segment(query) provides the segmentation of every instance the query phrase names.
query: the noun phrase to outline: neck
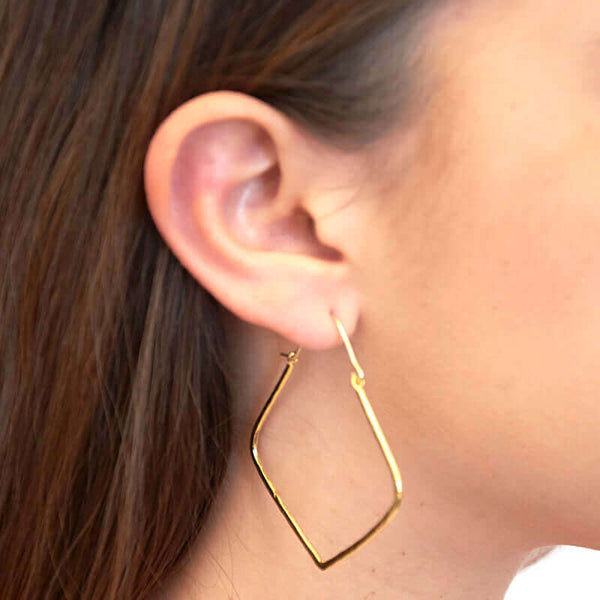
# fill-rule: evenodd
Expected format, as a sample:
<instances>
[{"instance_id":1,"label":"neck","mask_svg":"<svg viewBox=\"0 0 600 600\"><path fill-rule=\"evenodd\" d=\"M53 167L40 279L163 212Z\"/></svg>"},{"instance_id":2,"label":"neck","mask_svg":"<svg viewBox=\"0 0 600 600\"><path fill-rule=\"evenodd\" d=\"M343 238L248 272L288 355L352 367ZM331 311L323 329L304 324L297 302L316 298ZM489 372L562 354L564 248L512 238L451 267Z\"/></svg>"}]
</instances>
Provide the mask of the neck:
<instances>
[{"instance_id":1,"label":"neck","mask_svg":"<svg viewBox=\"0 0 600 600\"><path fill-rule=\"evenodd\" d=\"M436 480L419 458L418 448L393 435L387 436L399 463L406 493L397 515L374 539L324 572L318 569L277 508L251 461L249 447L251 428L286 363L278 354L293 349L254 330L250 341L241 331L235 336L240 370L236 375L234 437L236 441L228 473L216 505L198 546L167 597L182 600L238 598L242 599L366 598L416 600L501 600L509 584L530 549L515 529L513 534L497 511L483 511L474 492L460 499L455 489ZM349 384L350 368L342 348L336 351L313 353L305 350L261 434L259 452L267 472L292 513L323 558L329 558L356 540L380 518L394 498L391 478L381 452ZM393 408L371 399L385 433L395 433ZM371 396L370 376L367 368L367 395Z\"/></svg>"}]
</instances>

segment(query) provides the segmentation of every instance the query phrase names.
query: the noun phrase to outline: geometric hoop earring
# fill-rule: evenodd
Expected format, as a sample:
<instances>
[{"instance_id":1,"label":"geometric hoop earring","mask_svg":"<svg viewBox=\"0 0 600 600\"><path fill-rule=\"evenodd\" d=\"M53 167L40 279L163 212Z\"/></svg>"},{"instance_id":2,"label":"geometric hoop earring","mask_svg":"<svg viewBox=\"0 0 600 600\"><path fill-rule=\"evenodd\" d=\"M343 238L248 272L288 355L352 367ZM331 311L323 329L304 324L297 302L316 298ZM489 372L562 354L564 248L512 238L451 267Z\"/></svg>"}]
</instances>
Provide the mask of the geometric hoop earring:
<instances>
[{"instance_id":1,"label":"geometric hoop earring","mask_svg":"<svg viewBox=\"0 0 600 600\"><path fill-rule=\"evenodd\" d=\"M350 384L355 391L389 468L394 486L394 496L392 504L381 519L363 536L351 545L327 560L323 560L296 520L291 514L265 471L258 452L259 437L264 424L291 374L298 360L301 351L300 347L286 354L282 353L286 360L286 366L267 402L260 414L253 428L250 444L251 456L261 478L282 513L318 567L323 571L352 553L368 541L388 523L398 509L402 499L402 483L400 474L397 464L365 392L365 375L359 364L345 329L337 317L331 312L330 314L344 343L354 370L351 375Z\"/></svg>"}]
</instances>

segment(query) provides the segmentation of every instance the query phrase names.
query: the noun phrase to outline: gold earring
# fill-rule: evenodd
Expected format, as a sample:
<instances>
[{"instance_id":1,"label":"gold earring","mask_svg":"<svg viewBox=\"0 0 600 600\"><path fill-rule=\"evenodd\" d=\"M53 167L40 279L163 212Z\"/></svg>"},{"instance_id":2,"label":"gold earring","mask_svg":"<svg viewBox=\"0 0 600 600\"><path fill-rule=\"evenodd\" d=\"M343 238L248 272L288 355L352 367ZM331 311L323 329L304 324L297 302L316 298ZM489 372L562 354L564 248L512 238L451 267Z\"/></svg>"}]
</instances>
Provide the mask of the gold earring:
<instances>
[{"instance_id":1,"label":"gold earring","mask_svg":"<svg viewBox=\"0 0 600 600\"><path fill-rule=\"evenodd\" d=\"M290 513L265 471L258 454L258 442L260 433L267 418L292 372L301 351L300 347L286 354L282 353L287 363L283 372L254 426L251 437L250 446L252 458L262 480L284 516L318 567L324 570L341 560L356 550L368 541L388 523L398 509L402 499L402 483L400 474L397 464L364 390L365 382L364 372L360 366L344 327L336 316L330 312L332 318L345 345L349 358L354 370L351 374L351 385L359 398L363 409L389 468L394 484L394 498L391 506L380 520L363 536L351 545L338 553L330 559L323 560L295 519Z\"/></svg>"}]
</instances>

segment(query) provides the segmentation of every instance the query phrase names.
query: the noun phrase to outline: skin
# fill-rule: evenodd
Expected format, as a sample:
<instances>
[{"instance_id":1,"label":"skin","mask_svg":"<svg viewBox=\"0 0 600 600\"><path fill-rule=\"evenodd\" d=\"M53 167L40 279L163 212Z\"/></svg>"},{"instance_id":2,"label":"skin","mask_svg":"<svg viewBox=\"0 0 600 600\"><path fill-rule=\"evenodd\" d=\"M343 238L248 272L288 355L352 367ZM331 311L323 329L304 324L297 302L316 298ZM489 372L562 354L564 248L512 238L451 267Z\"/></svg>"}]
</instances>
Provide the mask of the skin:
<instances>
[{"instance_id":1,"label":"skin","mask_svg":"<svg viewBox=\"0 0 600 600\"><path fill-rule=\"evenodd\" d=\"M169 117L157 132L148 152L145 174L149 208L162 235L183 264L223 304L233 368L235 448L226 481L207 528L185 568L169 582L165 597L181 600L239 598L457 599L500 600L523 560L533 548L559 543L600 548L600 515L597 511L600 415L600 177L600 4L595 0L552 0L492 1L450 3L433 19L424 66L435 83L417 118L372 146L351 155L326 145L271 108L249 97L226 92L192 99ZM285 364L279 353L303 346L301 359L261 438L261 454L278 490L322 553L329 556L354 540L376 520L391 500L390 477L349 384L350 363L329 315L330 308L342 319L366 374L366 389L398 462L406 493L398 515L373 541L325 573L318 571L275 507L253 467L248 450L250 429Z\"/></svg>"}]
</instances>

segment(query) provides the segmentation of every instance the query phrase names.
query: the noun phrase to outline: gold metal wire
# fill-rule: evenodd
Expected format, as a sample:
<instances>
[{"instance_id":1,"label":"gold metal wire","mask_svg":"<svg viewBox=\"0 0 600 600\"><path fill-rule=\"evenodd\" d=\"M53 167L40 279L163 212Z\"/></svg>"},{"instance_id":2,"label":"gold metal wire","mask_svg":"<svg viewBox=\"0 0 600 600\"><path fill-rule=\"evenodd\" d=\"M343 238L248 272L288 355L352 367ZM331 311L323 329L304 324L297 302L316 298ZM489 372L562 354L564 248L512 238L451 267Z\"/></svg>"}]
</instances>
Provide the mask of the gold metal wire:
<instances>
[{"instance_id":1,"label":"gold metal wire","mask_svg":"<svg viewBox=\"0 0 600 600\"><path fill-rule=\"evenodd\" d=\"M266 474L258 453L258 444L260 433L278 397L290 376L298 360L301 351L300 347L286 354L282 353L286 360L286 366L267 402L260 414L253 428L250 444L252 458L262 480L282 513L318 567L323 571L355 551L368 541L388 523L398 509L402 499L402 483L400 474L397 464L369 401L364 390L365 382L364 372L360 366L344 327L332 311L330 314L344 343L354 370L351 375L351 385L359 397L363 409L389 468L394 484L394 498L392 504L380 520L364 535L351 545L327 560L323 560L277 492L273 483Z\"/></svg>"}]
</instances>

